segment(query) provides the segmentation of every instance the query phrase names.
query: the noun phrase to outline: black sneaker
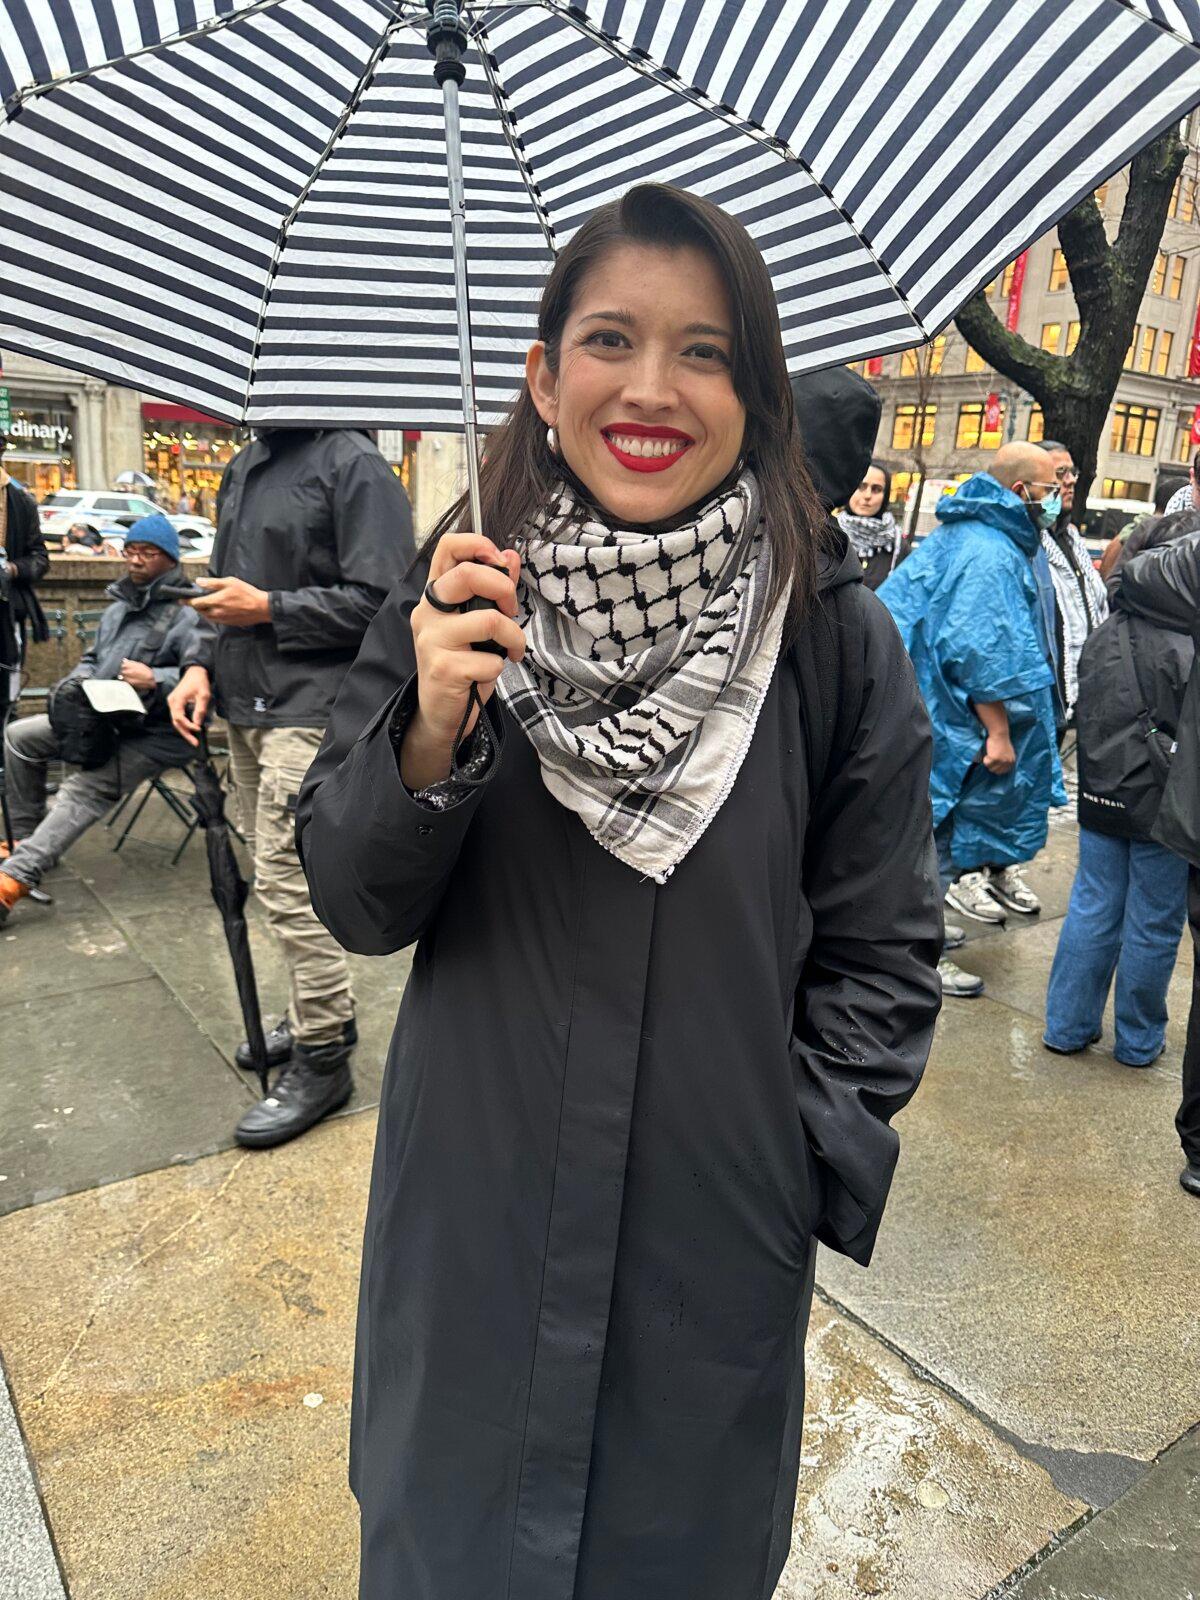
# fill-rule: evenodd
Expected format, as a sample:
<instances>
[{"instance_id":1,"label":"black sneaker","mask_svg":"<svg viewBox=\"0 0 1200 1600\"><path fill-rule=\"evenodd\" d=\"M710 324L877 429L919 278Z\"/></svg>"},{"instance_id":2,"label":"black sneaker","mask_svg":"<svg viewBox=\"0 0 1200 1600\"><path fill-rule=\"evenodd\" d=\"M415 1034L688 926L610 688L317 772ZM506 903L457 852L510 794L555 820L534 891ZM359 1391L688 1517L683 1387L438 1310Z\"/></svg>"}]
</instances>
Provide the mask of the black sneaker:
<instances>
[{"instance_id":1,"label":"black sneaker","mask_svg":"<svg viewBox=\"0 0 1200 1600\"><path fill-rule=\"evenodd\" d=\"M274 1068L283 1065L292 1058L294 1042L290 1018L286 1013L265 1036L267 1067ZM245 1040L236 1048L235 1059L237 1066L248 1071L254 1070L249 1043ZM352 1018L344 1025L342 1042L352 1049L358 1042L356 1020Z\"/></svg>"},{"instance_id":2,"label":"black sneaker","mask_svg":"<svg viewBox=\"0 0 1200 1600\"><path fill-rule=\"evenodd\" d=\"M282 1071L270 1094L248 1110L235 1128L235 1138L240 1145L252 1148L273 1147L295 1138L346 1103L353 1091L349 1047L339 1044L317 1047L295 1044L291 1061Z\"/></svg>"},{"instance_id":3,"label":"black sneaker","mask_svg":"<svg viewBox=\"0 0 1200 1600\"><path fill-rule=\"evenodd\" d=\"M1191 1195L1200 1197L1200 1162L1189 1162L1180 1174L1179 1182L1182 1188Z\"/></svg>"}]
</instances>

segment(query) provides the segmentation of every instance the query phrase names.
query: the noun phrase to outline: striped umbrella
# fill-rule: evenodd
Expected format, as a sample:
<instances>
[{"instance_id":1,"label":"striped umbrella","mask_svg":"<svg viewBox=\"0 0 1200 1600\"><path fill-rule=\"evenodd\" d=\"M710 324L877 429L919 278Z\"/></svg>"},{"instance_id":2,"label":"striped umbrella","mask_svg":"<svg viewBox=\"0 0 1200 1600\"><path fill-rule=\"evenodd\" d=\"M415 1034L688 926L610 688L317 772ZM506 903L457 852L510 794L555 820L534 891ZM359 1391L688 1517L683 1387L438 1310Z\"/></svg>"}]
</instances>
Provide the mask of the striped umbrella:
<instances>
[{"instance_id":1,"label":"striped umbrella","mask_svg":"<svg viewBox=\"0 0 1200 1600\"><path fill-rule=\"evenodd\" d=\"M460 96L474 374L482 420L499 417L517 389L542 284L555 252L594 208L641 179L671 182L707 195L739 217L758 241L774 275L789 366L795 372L908 346L933 335L971 294L1080 197L1200 100L1200 2L1188 0L464 0L466 78ZM0 343L239 422L456 428L462 404L444 110L427 48L428 8L417 0L5 0L0 12Z\"/></svg>"}]
</instances>

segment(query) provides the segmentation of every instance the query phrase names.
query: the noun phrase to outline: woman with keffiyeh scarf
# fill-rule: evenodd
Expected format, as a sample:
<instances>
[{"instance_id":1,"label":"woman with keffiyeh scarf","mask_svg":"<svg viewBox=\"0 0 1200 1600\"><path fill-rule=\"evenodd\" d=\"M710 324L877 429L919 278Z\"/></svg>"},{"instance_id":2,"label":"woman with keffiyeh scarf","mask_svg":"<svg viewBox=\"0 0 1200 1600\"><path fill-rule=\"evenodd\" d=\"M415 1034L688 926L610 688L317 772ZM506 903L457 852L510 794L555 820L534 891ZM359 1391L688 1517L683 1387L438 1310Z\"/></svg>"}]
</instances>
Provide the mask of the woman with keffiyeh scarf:
<instances>
[{"instance_id":1,"label":"woman with keffiyeh scarf","mask_svg":"<svg viewBox=\"0 0 1200 1600\"><path fill-rule=\"evenodd\" d=\"M483 533L464 527L456 506L370 629L300 798L298 836L317 911L348 948L379 955L418 941L384 1082L364 1255L351 1439L351 1479L362 1511L362 1600L769 1600L789 1550L800 1450L804 1347L816 1239L867 1262L898 1153L889 1120L917 1087L939 1002L940 903L931 854L928 725L899 636L812 492L799 441L769 272L745 229L707 200L647 184L595 212L563 249L544 292L525 385L482 465ZM830 625L821 597L836 594L842 629L838 751L809 790L801 629Z\"/></svg>"},{"instance_id":2,"label":"woman with keffiyeh scarf","mask_svg":"<svg viewBox=\"0 0 1200 1600\"><path fill-rule=\"evenodd\" d=\"M905 536L890 509L891 471L884 462L873 458L863 474L862 481L850 498L845 509L837 514L839 524L848 537L862 568L862 582L874 592L912 551L912 539Z\"/></svg>"}]
</instances>

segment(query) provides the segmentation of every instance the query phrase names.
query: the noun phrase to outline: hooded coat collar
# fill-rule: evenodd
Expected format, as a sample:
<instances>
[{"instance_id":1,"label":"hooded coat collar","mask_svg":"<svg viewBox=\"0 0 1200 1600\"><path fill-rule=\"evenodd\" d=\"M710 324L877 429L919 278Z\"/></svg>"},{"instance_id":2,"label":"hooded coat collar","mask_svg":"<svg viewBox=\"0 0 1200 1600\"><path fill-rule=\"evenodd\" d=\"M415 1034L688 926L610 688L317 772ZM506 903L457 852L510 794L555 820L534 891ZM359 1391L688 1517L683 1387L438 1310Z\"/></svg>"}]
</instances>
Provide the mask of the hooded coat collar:
<instances>
[{"instance_id":1,"label":"hooded coat collar","mask_svg":"<svg viewBox=\"0 0 1200 1600\"><path fill-rule=\"evenodd\" d=\"M1032 558L1040 547L1040 534L1034 527L1024 501L986 472L979 472L963 483L955 493L943 497L937 506L935 513L940 523L948 529L968 520L981 522L1002 532L1028 557Z\"/></svg>"},{"instance_id":2,"label":"hooded coat collar","mask_svg":"<svg viewBox=\"0 0 1200 1600\"><path fill-rule=\"evenodd\" d=\"M165 585L178 585L186 581L186 577L180 565L176 564L146 585L137 585L127 573L106 588L106 596L112 600L123 602L131 612L141 611L156 602L160 588Z\"/></svg>"}]
</instances>

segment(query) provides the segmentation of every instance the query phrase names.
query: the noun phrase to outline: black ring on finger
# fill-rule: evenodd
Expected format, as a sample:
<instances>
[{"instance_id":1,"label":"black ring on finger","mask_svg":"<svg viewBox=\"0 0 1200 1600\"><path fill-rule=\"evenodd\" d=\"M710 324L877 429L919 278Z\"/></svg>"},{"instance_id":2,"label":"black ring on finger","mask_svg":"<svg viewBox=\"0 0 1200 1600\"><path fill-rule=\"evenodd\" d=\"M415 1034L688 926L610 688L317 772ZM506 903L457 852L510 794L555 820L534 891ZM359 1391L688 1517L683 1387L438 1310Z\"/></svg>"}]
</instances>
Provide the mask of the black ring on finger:
<instances>
[{"instance_id":1,"label":"black ring on finger","mask_svg":"<svg viewBox=\"0 0 1200 1600\"><path fill-rule=\"evenodd\" d=\"M435 610L447 614L457 614L460 609L459 605L444 602L437 596L433 586L433 579L426 583L424 591L424 598Z\"/></svg>"}]
</instances>

